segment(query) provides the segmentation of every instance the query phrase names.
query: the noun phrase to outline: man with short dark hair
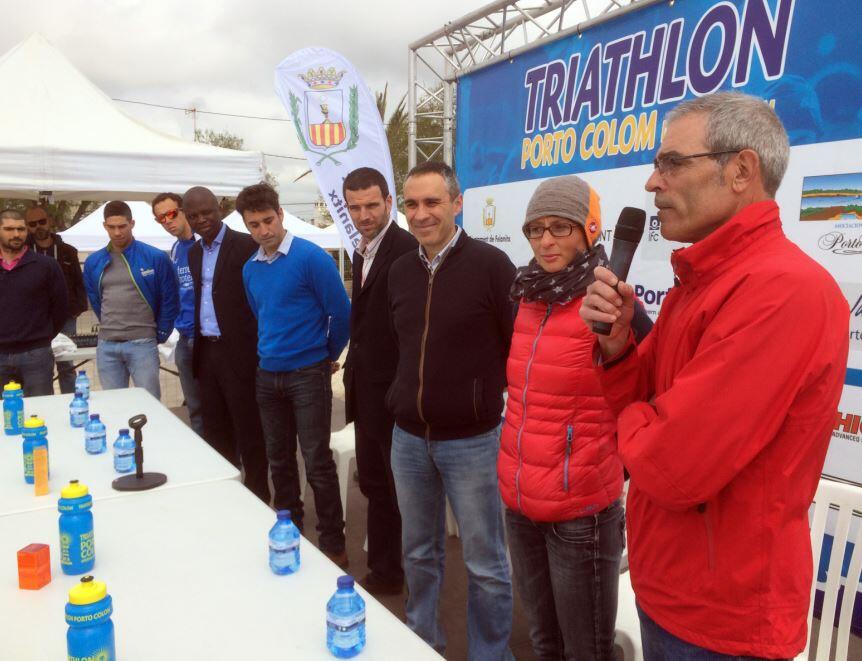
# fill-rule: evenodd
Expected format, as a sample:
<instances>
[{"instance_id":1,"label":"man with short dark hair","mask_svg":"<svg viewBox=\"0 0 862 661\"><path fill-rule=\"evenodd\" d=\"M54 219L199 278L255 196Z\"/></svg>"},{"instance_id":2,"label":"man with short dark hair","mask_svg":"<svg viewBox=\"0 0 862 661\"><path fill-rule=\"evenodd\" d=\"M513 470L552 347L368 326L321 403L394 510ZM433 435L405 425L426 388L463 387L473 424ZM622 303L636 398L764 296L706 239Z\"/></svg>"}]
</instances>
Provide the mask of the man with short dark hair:
<instances>
[{"instance_id":1,"label":"man with short dark hair","mask_svg":"<svg viewBox=\"0 0 862 661\"><path fill-rule=\"evenodd\" d=\"M199 387L193 372L193 352L195 329L195 302L194 285L188 262L188 254L195 241L194 234L181 208L182 197L175 193L167 192L158 195L153 199L151 206L156 222L163 226L167 232L176 238L169 254L177 275L179 286L179 313L174 324L179 336L174 353L174 358L187 408L191 426L198 435L203 436L203 425L200 400Z\"/></svg>"},{"instance_id":2,"label":"man with short dark hair","mask_svg":"<svg viewBox=\"0 0 862 661\"><path fill-rule=\"evenodd\" d=\"M43 206L35 206L26 210L25 217L29 235L28 244L36 253L48 256L56 260L63 274L67 291L67 315L61 332L70 337L76 333L76 318L87 309L87 298L77 249L63 241L61 237L54 231L54 221ZM61 393L73 393L76 377L73 361L58 361L56 365Z\"/></svg>"},{"instance_id":3,"label":"man with short dark hair","mask_svg":"<svg viewBox=\"0 0 862 661\"><path fill-rule=\"evenodd\" d=\"M462 196L453 170L441 162L427 162L410 171L404 185L404 203L409 226L420 248L401 257L392 265L389 275L390 310L398 347L397 370L386 401L395 419L392 447L392 467L402 519L405 573L408 586L407 625L442 654L446 640L438 619L438 603L443 578L446 498L451 504L459 526L468 576L468 658L486 661L512 658L508 646L512 614L512 591L496 472L507 355L513 330L513 309L509 294L516 270L505 254L493 246L470 238L454 221L462 206Z\"/></svg>"},{"instance_id":4,"label":"man with short dark hair","mask_svg":"<svg viewBox=\"0 0 862 661\"><path fill-rule=\"evenodd\" d=\"M63 326L67 312L66 286L59 266L55 260L30 250L26 243L27 229L24 218L16 210L0 211L0 308L3 312L0 316L0 387L13 380L20 382L26 397L52 394L53 356L50 343Z\"/></svg>"},{"instance_id":5,"label":"man with short dark hair","mask_svg":"<svg viewBox=\"0 0 862 661\"><path fill-rule=\"evenodd\" d=\"M403 591L404 577L401 555L401 521L391 467L391 449L394 420L385 405L385 395L394 377L397 361L398 349L389 319L388 300L389 295L388 278L391 265L400 255L417 250L417 241L392 220L392 199L385 177L376 169L365 167L350 172L343 182L343 192L349 214L362 237L353 255L353 277L350 342L344 369L345 399L347 422L354 422L357 464L360 490L368 498L367 527L368 573L360 582L371 594L399 594Z\"/></svg>"},{"instance_id":6,"label":"man with short dark hair","mask_svg":"<svg viewBox=\"0 0 862 661\"><path fill-rule=\"evenodd\" d=\"M208 188L194 186L183 195L182 204L184 214L193 231L202 238L189 249L188 260L194 286L195 302L195 337L193 347L193 369L200 388L204 439L234 465L242 465L244 485L264 502L269 504L268 467L262 428L255 398L257 323L248 303L242 281L242 267L258 247L250 236L230 229L222 221L218 200Z\"/></svg>"},{"instance_id":7,"label":"man with short dark hair","mask_svg":"<svg viewBox=\"0 0 862 661\"><path fill-rule=\"evenodd\" d=\"M246 187L237 198L236 205L252 237L260 247L243 268L243 281L250 306L258 322L257 352L259 359L256 390L275 493L275 509L289 509L296 524L302 531L304 514L296 457L297 437L305 464L307 479L314 492L320 548L335 564L346 568L348 562L345 546L343 511L336 468L329 445L331 421L331 376L337 368L337 360L348 340L350 304L333 259L322 249L309 241L290 235L283 226L283 214L275 189L264 183Z\"/></svg>"},{"instance_id":8,"label":"man with short dark hair","mask_svg":"<svg viewBox=\"0 0 862 661\"><path fill-rule=\"evenodd\" d=\"M133 234L134 220L129 206L123 201L113 201L104 206L104 225L110 240L106 247L90 255L84 263L84 283L90 303L100 322L97 350L97 367L102 389L127 388L130 376L135 386L144 388L160 400L158 343L162 343L170 336L179 307L177 278L168 256L157 248L135 240Z\"/></svg>"},{"instance_id":9,"label":"man with short dark hair","mask_svg":"<svg viewBox=\"0 0 862 661\"><path fill-rule=\"evenodd\" d=\"M597 335L598 373L607 402L618 415L618 451L631 476L627 507L630 573L640 618L644 656L647 661L670 659L793 658L805 648L812 574L808 511L820 478L844 381L848 346L848 305L832 276L785 237L775 197L789 160L789 139L775 111L759 97L724 92L688 100L669 112L654 169L645 186L654 195L663 238L691 245L672 253L675 282L648 337L636 347L631 327L635 291L610 271L599 266L579 311L584 321L612 323L610 335Z\"/></svg>"}]
</instances>

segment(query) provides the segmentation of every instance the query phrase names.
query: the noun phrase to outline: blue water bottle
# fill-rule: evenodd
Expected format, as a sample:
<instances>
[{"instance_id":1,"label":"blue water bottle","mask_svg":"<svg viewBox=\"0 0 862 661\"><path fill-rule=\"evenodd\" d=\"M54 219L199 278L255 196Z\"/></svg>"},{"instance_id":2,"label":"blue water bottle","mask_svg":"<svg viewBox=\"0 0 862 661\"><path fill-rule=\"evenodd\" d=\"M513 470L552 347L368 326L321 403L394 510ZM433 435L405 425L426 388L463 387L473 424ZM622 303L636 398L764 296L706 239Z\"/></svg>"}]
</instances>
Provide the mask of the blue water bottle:
<instances>
[{"instance_id":1,"label":"blue water bottle","mask_svg":"<svg viewBox=\"0 0 862 661\"><path fill-rule=\"evenodd\" d=\"M106 428L100 419L99 414L95 413L89 415L90 419L85 428L85 449L88 454L100 454L106 452L107 448L106 437Z\"/></svg>"},{"instance_id":2,"label":"blue water bottle","mask_svg":"<svg viewBox=\"0 0 862 661\"><path fill-rule=\"evenodd\" d=\"M75 388L76 392L80 392L82 396L85 400L88 400L90 395L90 382L85 370L79 370L78 374L75 380Z\"/></svg>"},{"instance_id":3,"label":"blue water bottle","mask_svg":"<svg viewBox=\"0 0 862 661\"><path fill-rule=\"evenodd\" d=\"M3 395L4 429L6 436L18 435L22 433L24 422L23 392L20 384L12 380L4 386Z\"/></svg>"},{"instance_id":4,"label":"blue water bottle","mask_svg":"<svg viewBox=\"0 0 862 661\"><path fill-rule=\"evenodd\" d=\"M34 474L33 451L35 447L48 447L47 436L47 428L43 420L36 415L32 415L24 422L23 433L23 442L22 444L25 482L29 484L34 484Z\"/></svg>"},{"instance_id":5,"label":"blue water bottle","mask_svg":"<svg viewBox=\"0 0 862 661\"><path fill-rule=\"evenodd\" d=\"M339 658L350 658L357 655L364 647L366 643L365 620L365 603L361 596L354 590L354 577L345 575L337 578L337 590L327 603L327 647L333 655Z\"/></svg>"},{"instance_id":6,"label":"blue water bottle","mask_svg":"<svg viewBox=\"0 0 862 661\"><path fill-rule=\"evenodd\" d=\"M119 473L128 473L135 470L135 461L134 456L135 446L135 442L129 434L129 430L125 428L119 430L119 434L113 445L115 471Z\"/></svg>"},{"instance_id":7,"label":"blue water bottle","mask_svg":"<svg viewBox=\"0 0 862 661\"><path fill-rule=\"evenodd\" d=\"M61 492L61 497L58 502L60 541L61 569L65 574L76 575L88 572L93 569L95 558L92 508L92 497L88 492L87 487L73 479Z\"/></svg>"},{"instance_id":8,"label":"blue water bottle","mask_svg":"<svg viewBox=\"0 0 862 661\"><path fill-rule=\"evenodd\" d=\"M65 618L69 627L67 633L67 649L68 659L116 661L114 627L111 619L112 609L112 598L107 592L106 584L88 575L83 577L78 585L72 588L69 593L69 600L65 608Z\"/></svg>"},{"instance_id":9,"label":"blue water bottle","mask_svg":"<svg viewBox=\"0 0 862 661\"><path fill-rule=\"evenodd\" d=\"M88 401L84 397L82 392L76 389L75 395L70 405L70 425L75 428L82 428L87 424L89 412Z\"/></svg>"},{"instance_id":10,"label":"blue water bottle","mask_svg":"<svg viewBox=\"0 0 862 661\"><path fill-rule=\"evenodd\" d=\"M298 570L300 565L300 534L298 529L292 521L290 510L278 510L277 515L277 521L269 532L269 565L274 573L280 575L292 574Z\"/></svg>"}]
</instances>

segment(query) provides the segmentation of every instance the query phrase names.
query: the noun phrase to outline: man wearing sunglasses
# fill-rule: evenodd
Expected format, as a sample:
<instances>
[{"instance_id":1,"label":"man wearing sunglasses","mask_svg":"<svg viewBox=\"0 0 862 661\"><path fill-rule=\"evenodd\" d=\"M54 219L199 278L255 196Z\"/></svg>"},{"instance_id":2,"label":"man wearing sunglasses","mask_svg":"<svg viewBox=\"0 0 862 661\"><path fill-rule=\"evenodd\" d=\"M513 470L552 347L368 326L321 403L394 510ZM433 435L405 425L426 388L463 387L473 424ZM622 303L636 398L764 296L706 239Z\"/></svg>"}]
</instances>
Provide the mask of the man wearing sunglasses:
<instances>
[{"instance_id":1,"label":"man wearing sunglasses","mask_svg":"<svg viewBox=\"0 0 862 661\"><path fill-rule=\"evenodd\" d=\"M182 197L176 193L166 192L158 195L153 199L151 206L155 220L170 234L177 239L170 250L170 257L176 272L179 284L180 310L174 325L179 334L174 361L177 367L181 385L189 416L191 427L198 435L203 436L203 422L198 384L193 373L193 352L195 329L195 301L194 286L188 262L188 254L195 241L195 236L181 208Z\"/></svg>"},{"instance_id":2,"label":"man wearing sunglasses","mask_svg":"<svg viewBox=\"0 0 862 661\"><path fill-rule=\"evenodd\" d=\"M25 220L28 232L28 245L37 253L53 258L59 265L64 278L67 294L67 305L66 318L61 332L69 337L77 332L76 318L87 309L87 301L77 249L63 241L59 235L55 233L53 219L44 207L36 206L25 211ZM56 361L58 377L61 392L65 394L74 392L75 376L73 361Z\"/></svg>"},{"instance_id":3,"label":"man wearing sunglasses","mask_svg":"<svg viewBox=\"0 0 862 661\"><path fill-rule=\"evenodd\" d=\"M727 91L682 103L670 112L647 189L654 194L663 238L692 245L673 252L674 284L648 337L636 348L630 325L635 292L608 270L598 267L579 313L586 322L604 321L613 324L609 336L597 335L598 373L606 399L618 416L618 451L631 476L627 506L630 572L640 616L644 659L793 658L805 647L812 569L808 514L824 462L845 375L848 346L848 305L832 276L785 237L775 196L786 169L790 152L787 134L775 112L761 99Z\"/></svg>"}]
</instances>

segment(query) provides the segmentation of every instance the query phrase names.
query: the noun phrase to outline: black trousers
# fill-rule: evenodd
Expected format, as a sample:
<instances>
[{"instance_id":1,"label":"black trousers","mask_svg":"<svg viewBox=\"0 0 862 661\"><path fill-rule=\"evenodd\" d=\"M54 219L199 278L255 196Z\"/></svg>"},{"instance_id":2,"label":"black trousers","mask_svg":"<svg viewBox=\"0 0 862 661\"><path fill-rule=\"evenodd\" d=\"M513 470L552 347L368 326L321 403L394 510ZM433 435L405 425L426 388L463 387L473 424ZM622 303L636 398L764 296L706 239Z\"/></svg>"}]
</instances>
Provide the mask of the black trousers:
<instances>
[{"instance_id":1,"label":"black trousers","mask_svg":"<svg viewBox=\"0 0 862 661\"><path fill-rule=\"evenodd\" d=\"M263 501L269 505L268 467L263 433L255 396L255 365L241 365L231 353L228 346L223 340L211 341L205 338L200 338L198 377L205 440L227 460L244 471L243 484Z\"/></svg>"},{"instance_id":2,"label":"black trousers","mask_svg":"<svg viewBox=\"0 0 862 661\"><path fill-rule=\"evenodd\" d=\"M369 406L366 397L361 397L354 421L356 444L356 456L360 490L368 500L367 521L368 551L368 569L382 580L395 582L403 580L401 533L401 519L391 467L392 432L394 421L383 405L381 397L379 406ZM385 396L385 389L381 389L382 395Z\"/></svg>"}]
</instances>

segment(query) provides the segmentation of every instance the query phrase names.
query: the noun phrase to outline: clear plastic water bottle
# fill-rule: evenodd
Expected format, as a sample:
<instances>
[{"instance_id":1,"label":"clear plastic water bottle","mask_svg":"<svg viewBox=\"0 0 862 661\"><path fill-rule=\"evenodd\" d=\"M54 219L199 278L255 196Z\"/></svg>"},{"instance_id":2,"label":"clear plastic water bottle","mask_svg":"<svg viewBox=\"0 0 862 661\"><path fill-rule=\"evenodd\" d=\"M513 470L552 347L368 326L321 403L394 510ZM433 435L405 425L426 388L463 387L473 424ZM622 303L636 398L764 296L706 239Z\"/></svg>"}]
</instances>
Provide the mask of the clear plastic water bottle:
<instances>
[{"instance_id":1,"label":"clear plastic water bottle","mask_svg":"<svg viewBox=\"0 0 862 661\"><path fill-rule=\"evenodd\" d=\"M98 413L90 414L90 419L85 428L85 449L88 454L100 454L106 452L107 448L106 439L106 427L101 421Z\"/></svg>"},{"instance_id":2,"label":"clear plastic water bottle","mask_svg":"<svg viewBox=\"0 0 862 661\"><path fill-rule=\"evenodd\" d=\"M75 380L75 388L76 392L80 392L82 396L85 400L88 400L90 395L90 382L87 374L85 370L79 370L78 374Z\"/></svg>"},{"instance_id":3,"label":"clear plastic water bottle","mask_svg":"<svg viewBox=\"0 0 862 661\"><path fill-rule=\"evenodd\" d=\"M88 402L83 396L81 391L76 389L75 395L70 405L70 424L72 427L79 428L83 427L87 424L89 412Z\"/></svg>"},{"instance_id":4,"label":"clear plastic water bottle","mask_svg":"<svg viewBox=\"0 0 862 661\"><path fill-rule=\"evenodd\" d=\"M327 647L334 656L340 658L350 658L359 654L366 644L365 619L365 603L361 596L354 590L354 577L345 575L337 578L337 590L327 603Z\"/></svg>"},{"instance_id":5,"label":"clear plastic water bottle","mask_svg":"<svg viewBox=\"0 0 862 661\"><path fill-rule=\"evenodd\" d=\"M14 380L4 385L2 396L3 400L4 430L7 436L19 435L23 432L24 418L23 391L21 385Z\"/></svg>"},{"instance_id":6,"label":"clear plastic water bottle","mask_svg":"<svg viewBox=\"0 0 862 661\"><path fill-rule=\"evenodd\" d=\"M129 434L129 430L125 428L119 430L119 434L113 445L115 471L119 473L128 473L135 470L135 461L134 457L135 445L135 441Z\"/></svg>"},{"instance_id":7,"label":"clear plastic water bottle","mask_svg":"<svg viewBox=\"0 0 862 661\"><path fill-rule=\"evenodd\" d=\"M280 575L292 574L298 570L300 565L300 532L291 519L291 512L287 510L278 510L277 515L277 521L269 532L269 565L274 573Z\"/></svg>"}]
</instances>

